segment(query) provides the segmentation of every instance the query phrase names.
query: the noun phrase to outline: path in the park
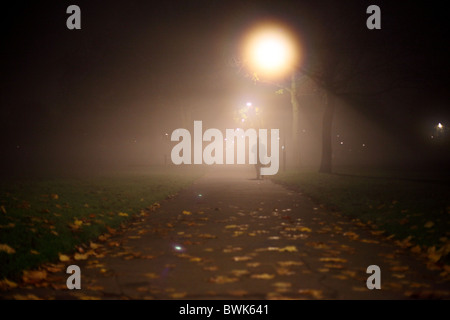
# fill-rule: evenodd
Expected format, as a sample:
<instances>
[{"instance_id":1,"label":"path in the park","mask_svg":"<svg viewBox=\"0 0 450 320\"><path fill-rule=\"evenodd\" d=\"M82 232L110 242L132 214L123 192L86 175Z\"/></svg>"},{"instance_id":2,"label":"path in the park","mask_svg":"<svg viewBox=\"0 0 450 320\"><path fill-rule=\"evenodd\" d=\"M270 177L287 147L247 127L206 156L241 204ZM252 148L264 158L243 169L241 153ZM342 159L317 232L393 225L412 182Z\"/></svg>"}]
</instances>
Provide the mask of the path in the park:
<instances>
[{"instance_id":1,"label":"path in the park","mask_svg":"<svg viewBox=\"0 0 450 320\"><path fill-rule=\"evenodd\" d=\"M240 170L212 170L173 198L162 202L160 207L141 220L133 223L124 233L109 238L96 250L98 256L91 255L87 261L72 261L80 266L82 271L82 290L64 290L66 274L55 276L62 283L51 288L33 288L26 291L40 297L58 299L96 297L103 299L346 299L448 298L449 283L442 283L437 272L428 270L424 263L379 235L373 234L373 230L361 224L319 207L305 196L268 180L255 180L253 167ZM378 265L381 269L381 290L369 290L366 286L367 275L366 270L369 265Z\"/></svg>"}]
</instances>

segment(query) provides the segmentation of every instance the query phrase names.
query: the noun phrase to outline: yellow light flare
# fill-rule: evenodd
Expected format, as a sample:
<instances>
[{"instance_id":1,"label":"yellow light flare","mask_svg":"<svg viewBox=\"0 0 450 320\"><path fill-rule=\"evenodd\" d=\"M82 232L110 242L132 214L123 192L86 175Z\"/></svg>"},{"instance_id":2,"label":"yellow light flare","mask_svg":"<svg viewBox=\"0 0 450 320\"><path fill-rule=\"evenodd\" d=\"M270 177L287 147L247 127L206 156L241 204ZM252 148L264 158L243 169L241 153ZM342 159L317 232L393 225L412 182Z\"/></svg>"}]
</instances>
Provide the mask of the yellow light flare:
<instances>
[{"instance_id":1,"label":"yellow light flare","mask_svg":"<svg viewBox=\"0 0 450 320\"><path fill-rule=\"evenodd\" d=\"M244 36L242 44L242 51L245 62L250 72L255 73L259 76L273 78L285 76L291 70L300 63L300 55L298 42L295 36L287 27L278 23L270 22L257 25L249 30L249 32Z\"/></svg>"}]
</instances>

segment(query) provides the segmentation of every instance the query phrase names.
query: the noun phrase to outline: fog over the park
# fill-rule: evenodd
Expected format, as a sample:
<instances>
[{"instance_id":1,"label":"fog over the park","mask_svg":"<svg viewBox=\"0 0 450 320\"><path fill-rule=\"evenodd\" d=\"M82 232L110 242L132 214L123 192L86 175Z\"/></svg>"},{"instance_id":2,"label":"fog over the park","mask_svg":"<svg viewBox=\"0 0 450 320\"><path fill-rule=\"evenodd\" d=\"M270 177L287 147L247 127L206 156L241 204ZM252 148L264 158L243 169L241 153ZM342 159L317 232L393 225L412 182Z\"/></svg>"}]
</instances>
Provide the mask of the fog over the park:
<instances>
[{"instance_id":1,"label":"fog over the park","mask_svg":"<svg viewBox=\"0 0 450 320\"><path fill-rule=\"evenodd\" d=\"M165 2L124 1L104 2L76 1L81 10L82 30L67 30L66 25L68 2L53 4L49 1L14 3L2 21L2 41L0 113L2 173L38 173L55 170L70 172L170 163L170 150L176 143L168 138L177 127L192 131L195 120L203 121L203 129L216 128L223 131L241 126L235 114L249 102L260 110L261 127L280 129L280 146L285 148L288 166L299 163L291 154L292 109L290 95L272 83L257 81L239 65L240 40L249 28L260 20L269 18L283 21L298 37L303 56L302 67L313 65L319 55L328 57L320 63L343 66L342 77L347 74L348 62L340 64L334 60L359 61L363 64L388 57L395 63L366 70L336 99L332 129L333 165L424 166L436 168L449 162L448 131L450 123L447 82L449 70L448 25L444 5L435 3L430 5L423 1L413 7L407 2L376 1L382 10L382 27L379 31L366 29L368 1L354 1L337 6L336 2L322 1L307 4L302 1L229 2L225 1L171 1ZM319 167L322 150L323 87L317 86L299 93L299 145L300 165ZM346 39L340 35L350 33L356 25L361 29L355 38ZM277 83L289 86L290 77L286 76Z\"/></svg>"}]
</instances>

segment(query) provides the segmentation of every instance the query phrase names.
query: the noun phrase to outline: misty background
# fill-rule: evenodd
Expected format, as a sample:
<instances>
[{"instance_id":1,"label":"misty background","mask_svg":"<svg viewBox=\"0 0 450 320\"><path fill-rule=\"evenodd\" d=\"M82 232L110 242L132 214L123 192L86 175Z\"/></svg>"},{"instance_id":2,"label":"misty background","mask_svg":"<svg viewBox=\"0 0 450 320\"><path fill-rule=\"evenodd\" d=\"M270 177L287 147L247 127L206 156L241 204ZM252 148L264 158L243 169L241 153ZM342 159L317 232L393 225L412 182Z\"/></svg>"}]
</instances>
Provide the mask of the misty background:
<instances>
[{"instance_id":1,"label":"misty background","mask_svg":"<svg viewBox=\"0 0 450 320\"><path fill-rule=\"evenodd\" d=\"M256 83L241 73L233 62L239 52L239 39L248 27L261 18L272 17L286 21L298 32L306 57L313 56L311 36L347 31L339 28L342 18L332 10L336 2L318 1L313 4L300 1L177 1L154 2L138 1L57 1L21 1L9 6L2 18L0 121L1 169L3 175L14 173L35 174L55 170L66 172L164 164L164 157L174 144L166 140L174 129L183 127L191 130L194 120L202 120L204 130L211 127L223 130L237 127L233 114L249 101L261 109L266 128L279 128L282 137L290 131L291 108L289 95L274 93L278 89L270 84ZM384 1L352 1L342 5L358 19L360 27L379 54L389 54L391 45L402 50L401 70L408 70L406 80L394 89L371 95L362 90L357 95L338 99L333 126L333 159L335 165L362 165L446 168L450 158L448 132L450 117L448 98L449 55L447 14L442 3L397 1L395 5ZM322 101L320 96L310 93L298 97L301 105L300 120L301 163L306 166L318 167L321 154ZM365 25L367 7L371 4L379 4L382 14L382 30L368 31ZM67 30L66 25L66 7L76 3L81 9L81 30ZM445 126L439 137L435 132L438 122ZM330 27L317 31L324 24Z\"/></svg>"}]
</instances>

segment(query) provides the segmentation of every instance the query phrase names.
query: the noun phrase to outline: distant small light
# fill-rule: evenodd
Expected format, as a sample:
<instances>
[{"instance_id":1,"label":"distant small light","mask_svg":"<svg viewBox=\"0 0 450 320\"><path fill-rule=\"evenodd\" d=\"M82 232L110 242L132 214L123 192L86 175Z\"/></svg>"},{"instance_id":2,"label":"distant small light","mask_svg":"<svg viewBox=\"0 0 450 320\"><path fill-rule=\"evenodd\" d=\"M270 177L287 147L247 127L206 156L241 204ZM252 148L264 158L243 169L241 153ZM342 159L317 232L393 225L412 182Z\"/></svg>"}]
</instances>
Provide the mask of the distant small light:
<instances>
[{"instance_id":1,"label":"distant small light","mask_svg":"<svg viewBox=\"0 0 450 320\"><path fill-rule=\"evenodd\" d=\"M246 104L249 108L250 106L251 108L252 104L251 102L247 102Z\"/></svg>"},{"instance_id":2,"label":"distant small light","mask_svg":"<svg viewBox=\"0 0 450 320\"><path fill-rule=\"evenodd\" d=\"M165 133L166 136L168 136L168 133Z\"/></svg>"},{"instance_id":3,"label":"distant small light","mask_svg":"<svg viewBox=\"0 0 450 320\"><path fill-rule=\"evenodd\" d=\"M342 145L345 143L342 141L339 143Z\"/></svg>"},{"instance_id":4,"label":"distant small light","mask_svg":"<svg viewBox=\"0 0 450 320\"><path fill-rule=\"evenodd\" d=\"M431 139L435 138L433 137L435 136L431 135Z\"/></svg>"},{"instance_id":5,"label":"distant small light","mask_svg":"<svg viewBox=\"0 0 450 320\"><path fill-rule=\"evenodd\" d=\"M181 246L177 245L175 245L174 248L176 251L182 251L183 249Z\"/></svg>"},{"instance_id":6,"label":"distant small light","mask_svg":"<svg viewBox=\"0 0 450 320\"><path fill-rule=\"evenodd\" d=\"M246 120L243 118L242 117L241 122L244 122Z\"/></svg>"},{"instance_id":7,"label":"distant small light","mask_svg":"<svg viewBox=\"0 0 450 320\"><path fill-rule=\"evenodd\" d=\"M365 147L366 147L366 144L363 143L362 146Z\"/></svg>"},{"instance_id":8,"label":"distant small light","mask_svg":"<svg viewBox=\"0 0 450 320\"><path fill-rule=\"evenodd\" d=\"M285 149L285 146L284 145L280 148Z\"/></svg>"},{"instance_id":9,"label":"distant small light","mask_svg":"<svg viewBox=\"0 0 450 320\"><path fill-rule=\"evenodd\" d=\"M202 197L202 194L198 194L198 197Z\"/></svg>"},{"instance_id":10,"label":"distant small light","mask_svg":"<svg viewBox=\"0 0 450 320\"><path fill-rule=\"evenodd\" d=\"M444 126L440 123L438 123L437 127L440 129L444 128L442 127Z\"/></svg>"}]
</instances>

